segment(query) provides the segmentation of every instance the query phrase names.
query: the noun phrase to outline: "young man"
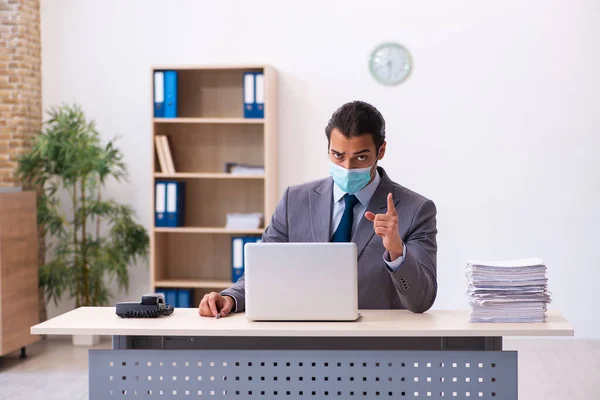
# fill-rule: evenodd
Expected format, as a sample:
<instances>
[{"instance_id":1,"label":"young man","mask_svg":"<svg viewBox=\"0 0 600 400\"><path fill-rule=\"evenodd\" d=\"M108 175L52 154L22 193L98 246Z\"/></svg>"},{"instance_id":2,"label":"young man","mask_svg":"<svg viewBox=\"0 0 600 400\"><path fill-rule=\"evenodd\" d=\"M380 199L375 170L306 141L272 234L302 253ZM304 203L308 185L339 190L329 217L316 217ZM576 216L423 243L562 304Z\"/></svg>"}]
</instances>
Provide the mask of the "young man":
<instances>
[{"instance_id":1,"label":"young man","mask_svg":"<svg viewBox=\"0 0 600 400\"><path fill-rule=\"evenodd\" d=\"M263 242L301 242L354 241L358 250L358 304L360 309L407 309L416 313L424 312L432 306L437 294L436 268L437 246L436 207L432 201L392 181L383 168L377 166L377 161L383 159L386 151L385 122L377 108L364 102L357 101L345 104L334 112L326 128L331 177L287 188L275 211L270 224L265 230L262 237ZM242 312L245 308L245 288L243 275L232 287L219 293L213 292L204 296L199 306L199 314L203 316L226 316L232 312Z\"/></svg>"}]
</instances>

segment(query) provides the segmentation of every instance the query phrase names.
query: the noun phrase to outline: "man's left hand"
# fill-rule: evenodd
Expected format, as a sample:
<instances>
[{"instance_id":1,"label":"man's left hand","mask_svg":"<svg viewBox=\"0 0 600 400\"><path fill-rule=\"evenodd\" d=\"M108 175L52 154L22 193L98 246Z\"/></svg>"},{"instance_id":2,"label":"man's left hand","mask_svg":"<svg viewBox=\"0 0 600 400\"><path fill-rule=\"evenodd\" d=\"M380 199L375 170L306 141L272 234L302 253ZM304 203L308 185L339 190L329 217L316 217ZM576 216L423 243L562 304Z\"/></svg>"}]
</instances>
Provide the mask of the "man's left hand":
<instances>
[{"instance_id":1,"label":"man's left hand","mask_svg":"<svg viewBox=\"0 0 600 400\"><path fill-rule=\"evenodd\" d=\"M404 245L399 234L399 228L398 215L395 208L392 196L392 193L389 193L387 199L387 213L383 214L375 214L371 212L366 212L365 217L374 223L374 229L376 234L382 238L384 246L390 255L390 261L394 261L398 258L402 256L404 249Z\"/></svg>"}]
</instances>

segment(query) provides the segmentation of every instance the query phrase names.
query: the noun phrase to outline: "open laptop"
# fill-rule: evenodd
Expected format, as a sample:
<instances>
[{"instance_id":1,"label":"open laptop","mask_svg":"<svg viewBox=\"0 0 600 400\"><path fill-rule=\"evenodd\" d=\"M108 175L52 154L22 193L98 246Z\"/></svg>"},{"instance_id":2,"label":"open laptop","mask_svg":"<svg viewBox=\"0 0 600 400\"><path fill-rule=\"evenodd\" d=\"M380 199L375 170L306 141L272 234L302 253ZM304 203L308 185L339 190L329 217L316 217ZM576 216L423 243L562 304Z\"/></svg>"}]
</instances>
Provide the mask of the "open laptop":
<instances>
[{"instance_id":1,"label":"open laptop","mask_svg":"<svg viewBox=\"0 0 600 400\"><path fill-rule=\"evenodd\" d=\"M279 242L277 243L249 243L245 245L245 305L247 318L259 321L351 321L358 319L357 255L356 243L297 243Z\"/></svg>"}]
</instances>

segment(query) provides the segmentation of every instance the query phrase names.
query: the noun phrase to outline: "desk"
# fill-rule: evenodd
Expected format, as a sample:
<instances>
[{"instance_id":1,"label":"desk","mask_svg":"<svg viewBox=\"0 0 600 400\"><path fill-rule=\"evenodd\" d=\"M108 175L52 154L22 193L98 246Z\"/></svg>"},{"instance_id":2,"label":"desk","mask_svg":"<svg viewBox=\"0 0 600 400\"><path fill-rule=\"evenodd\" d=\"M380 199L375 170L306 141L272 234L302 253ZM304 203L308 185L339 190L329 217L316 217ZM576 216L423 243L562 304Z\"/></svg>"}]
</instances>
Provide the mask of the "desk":
<instances>
[{"instance_id":1,"label":"desk","mask_svg":"<svg viewBox=\"0 0 600 400\"><path fill-rule=\"evenodd\" d=\"M502 350L502 336L573 336L573 328L557 312L549 312L547 323L507 324L472 324L468 322L468 311L431 310L423 314L414 314L405 310L363 310L357 322L252 322L239 313L220 320L198 316L197 309L176 309L172 316L155 319L119 319L112 307L82 307L32 327L31 334L82 334L109 335L113 337L113 350L89 350L90 400L121 398L223 398L240 399L271 398L334 399L456 398L517 399L517 352Z\"/></svg>"}]
</instances>

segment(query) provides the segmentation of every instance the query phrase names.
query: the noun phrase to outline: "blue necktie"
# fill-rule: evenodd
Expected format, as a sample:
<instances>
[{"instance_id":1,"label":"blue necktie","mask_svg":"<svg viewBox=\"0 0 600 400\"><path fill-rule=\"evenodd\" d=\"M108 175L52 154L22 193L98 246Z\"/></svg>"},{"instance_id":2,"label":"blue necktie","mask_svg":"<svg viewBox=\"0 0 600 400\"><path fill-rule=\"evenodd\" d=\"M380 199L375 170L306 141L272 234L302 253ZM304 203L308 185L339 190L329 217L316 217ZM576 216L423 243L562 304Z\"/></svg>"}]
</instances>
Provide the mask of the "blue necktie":
<instances>
[{"instance_id":1,"label":"blue necktie","mask_svg":"<svg viewBox=\"0 0 600 400\"><path fill-rule=\"evenodd\" d=\"M355 195L351 194L344 194L345 208L340 222L335 232L334 232L331 242L350 242L352 237L353 215L353 210L354 206L359 202Z\"/></svg>"}]
</instances>

